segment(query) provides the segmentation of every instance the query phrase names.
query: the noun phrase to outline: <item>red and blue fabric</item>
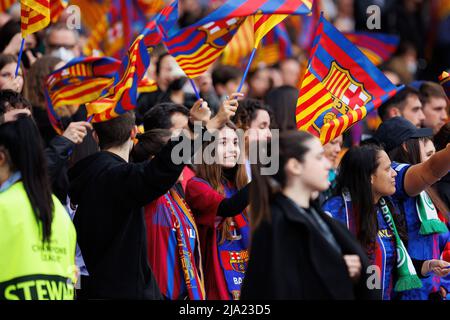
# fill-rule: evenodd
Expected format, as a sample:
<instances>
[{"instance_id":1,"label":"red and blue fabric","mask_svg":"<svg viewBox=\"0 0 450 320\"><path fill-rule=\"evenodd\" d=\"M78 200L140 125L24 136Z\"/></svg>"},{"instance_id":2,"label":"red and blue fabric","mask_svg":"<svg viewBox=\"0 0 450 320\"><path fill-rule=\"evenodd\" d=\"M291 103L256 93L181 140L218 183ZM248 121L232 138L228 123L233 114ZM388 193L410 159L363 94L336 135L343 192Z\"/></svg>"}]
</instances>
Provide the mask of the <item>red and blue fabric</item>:
<instances>
[{"instance_id":1,"label":"red and blue fabric","mask_svg":"<svg viewBox=\"0 0 450 320\"><path fill-rule=\"evenodd\" d=\"M234 0L229 0L202 20L195 23L190 26L191 27L197 26L198 27L208 23L239 17L244 17L257 14L280 14L301 15L305 15L311 13L311 1L295 0L273 0L269 1L265 0L254 0L250 1Z\"/></svg>"},{"instance_id":2,"label":"red and blue fabric","mask_svg":"<svg viewBox=\"0 0 450 320\"><path fill-rule=\"evenodd\" d=\"M355 32L353 33L343 33L347 38L362 51L367 55L371 57L371 61L375 64L378 65L388 60L396 52L400 40L399 36L380 33L370 32Z\"/></svg>"},{"instance_id":3,"label":"red and blue fabric","mask_svg":"<svg viewBox=\"0 0 450 320\"><path fill-rule=\"evenodd\" d=\"M378 267L380 277L379 282L382 287L382 300L391 300L394 296L394 274L396 266L396 248L395 239L390 228L386 223L380 210L377 206L377 212L378 230L375 243L372 249L366 251L371 262ZM357 237L358 235L357 221L358 217L354 211L352 203L350 199L344 200L344 196L335 196L326 201L323 206L323 210L337 220L345 224L351 233Z\"/></svg>"},{"instance_id":4,"label":"red and blue fabric","mask_svg":"<svg viewBox=\"0 0 450 320\"><path fill-rule=\"evenodd\" d=\"M169 192L145 208L145 218L148 232L147 237L148 243L147 247L149 262L155 275L156 280L161 291L166 298L172 300L183 299L187 297L191 300L201 300L205 299L204 288L202 280L198 239L195 223L191 214L186 206L180 202L181 196L173 187Z\"/></svg>"},{"instance_id":5,"label":"red and blue fabric","mask_svg":"<svg viewBox=\"0 0 450 320\"><path fill-rule=\"evenodd\" d=\"M249 240L250 232L248 220L246 212L245 211L232 218L234 224L229 230L232 240L226 239L221 239L222 235L222 228L217 228L218 249L219 257L230 296L234 300L238 300L240 296L240 292L242 283L243 282L248 263L249 255ZM238 191L228 183L224 183L224 189L226 197L229 198Z\"/></svg>"},{"instance_id":6,"label":"red and blue fabric","mask_svg":"<svg viewBox=\"0 0 450 320\"><path fill-rule=\"evenodd\" d=\"M438 233L427 235L423 235L419 233L421 225L416 207L416 198L408 195L405 190L404 185L404 178L407 171L412 165L393 162L391 167L397 172L396 181L396 191L392 198L395 205L404 216L406 224L408 237L408 244L407 249L412 259L421 260L440 259L441 253ZM440 285L440 278L436 276L430 276L422 279L423 288L405 291L401 295L401 300L428 300L429 293L438 292Z\"/></svg>"}]
</instances>

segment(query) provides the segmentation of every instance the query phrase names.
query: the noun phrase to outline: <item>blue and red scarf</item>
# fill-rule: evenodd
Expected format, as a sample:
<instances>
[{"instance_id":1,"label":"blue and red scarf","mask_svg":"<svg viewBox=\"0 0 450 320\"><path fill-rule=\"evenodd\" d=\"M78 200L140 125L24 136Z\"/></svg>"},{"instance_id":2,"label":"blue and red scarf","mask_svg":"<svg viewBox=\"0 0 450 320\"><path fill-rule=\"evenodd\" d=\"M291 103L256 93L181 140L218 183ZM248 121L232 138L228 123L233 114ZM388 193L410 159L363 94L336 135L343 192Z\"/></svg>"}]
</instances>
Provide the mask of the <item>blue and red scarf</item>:
<instances>
[{"instance_id":1,"label":"blue and red scarf","mask_svg":"<svg viewBox=\"0 0 450 320\"><path fill-rule=\"evenodd\" d=\"M204 280L201 260L200 245L198 239L198 231L191 211L184 200L173 187L165 196L167 202L170 206L171 213L174 220L174 225L176 233L178 255L183 272L186 287L188 292L188 296L190 300L204 300L205 298ZM195 258L196 255L189 242L189 236L186 232L187 228L183 226L188 223L191 228L194 228L196 236L196 247L199 258L198 268Z\"/></svg>"}]
</instances>

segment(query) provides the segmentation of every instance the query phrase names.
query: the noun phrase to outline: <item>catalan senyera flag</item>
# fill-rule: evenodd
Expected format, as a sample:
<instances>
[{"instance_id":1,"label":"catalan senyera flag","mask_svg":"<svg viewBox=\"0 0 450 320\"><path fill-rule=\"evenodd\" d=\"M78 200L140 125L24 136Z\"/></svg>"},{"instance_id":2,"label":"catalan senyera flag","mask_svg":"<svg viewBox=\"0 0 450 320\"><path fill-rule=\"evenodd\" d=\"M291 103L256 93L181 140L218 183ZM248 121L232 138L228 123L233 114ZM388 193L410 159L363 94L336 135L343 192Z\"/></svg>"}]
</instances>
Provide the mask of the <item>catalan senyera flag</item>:
<instances>
[{"instance_id":1,"label":"catalan senyera flag","mask_svg":"<svg viewBox=\"0 0 450 320\"><path fill-rule=\"evenodd\" d=\"M150 54L156 45L162 42L162 35L157 24L163 25L166 30L170 28L170 24L174 21L173 16L178 12L173 8L177 6L177 2L175 0L172 4L163 9L157 17L149 22L142 33L138 36L129 48L127 56L123 59L118 71L120 80L110 87L107 94L103 95L97 100L86 105L88 113L88 116L92 116L92 122L100 122L107 121L135 108L136 104L139 83L144 76L150 63Z\"/></svg>"},{"instance_id":2,"label":"catalan senyera flag","mask_svg":"<svg viewBox=\"0 0 450 320\"><path fill-rule=\"evenodd\" d=\"M256 49L259 45L261 41L265 36L268 33L277 25L283 21L289 15L275 14L256 14L247 18L253 20L254 29L254 33L253 42L254 40L253 48Z\"/></svg>"},{"instance_id":3,"label":"catalan senyera flag","mask_svg":"<svg viewBox=\"0 0 450 320\"><path fill-rule=\"evenodd\" d=\"M398 36L379 33L365 32L359 32L355 33L343 33L353 44L357 46L359 50L365 54L372 63L378 66L389 59L393 55L397 49L400 40Z\"/></svg>"},{"instance_id":4,"label":"catalan senyera flag","mask_svg":"<svg viewBox=\"0 0 450 320\"><path fill-rule=\"evenodd\" d=\"M0 14L1 12L5 12L17 1L15 0L0 0Z\"/></svg>"},{"instance_id":5,"label":"catalan senyera flag","mask_svg":"<svg viewBox=\"0 0 450 320\"><path fill-rule=\"evenodd\" d=\"M296 120L298 129L310 132L319 138L324 145L341 134L366 116L368 112L376 109L385 101L397 93L403 87L397 87L390 82L379 69L374 66L364 54L360 51L340 32L321 15L307 69L300 88L296 112Z\"/></svg>"},{"instance_id":6,"label":"catalan senyera flag","mask_svg":"<svg viewBox=\"0 0 450 320\"><path fill-rule=\"evenodd\" d=\"M286 29L284 24L280 23L267 33L261 42L250 69L253 70L259 65L263 63L265 65L273 65L284 59L292 56L292 46ZM240 68L244 67L247 63L248 58L254 47L254 27L252 19L246 19L223 52L221 63L227 65L231 65Z\"/></svg>"},{"instance_id":7,"label":"catalan senyera flag","mask_svg":"<svg viewBox=\"0 0 450 320\"><path fill-rule=\"evenodd\" d=\"M284 59L288 58L292 56L292 45L284 25L280 23L273 28L262 40L260 47L257 52L251 67L250 66L251 71L258 67L258 65L263 64L267 66L273 65Z\"/></svg>"},{"instance_id":8,"label":"catalan senyera flag","mask_svg":"<svg viewBox=\"0 0 450 320\"><path fill-rule=\"evenodd\" d=\"M225 65L229 65L234 66L239 68L243 66L245 60L251 52L253 48L254 40L254 29L253 20L247 18L242 24L238 30L235 35L229 43L225 48L221 59L221 63Z\"/></svg>"},{"instance_id":9,"label":"catalan senyera flag","mask_svg":"<svg viewBox=\"0 0 450 320\"><path fill-rule=\"evenodd\" d=\"M22 37L25 38L29 35L42 29L48 26L50 22L51 18L50 0L21 0L21 25Z\"/></svg>"},{"instance_id":10,"label":"catalan senyera flag","mask_svg":"<svg viewBox=\"0 0 450 320\"><path fill-rule=\"evenodd\" d=\"M444 89L445 92L448 98L450 99L450 76L448 72L444 71L439 77L439 82Z\"/></svg>"},{"instance_id":11,"label":"catalan senyera flag","mask_svg":"<svg viewBox=\"0 0 450 320\"><path fill-rule=\"evenodd\" d=\"M263 36L279 22L283 20L288 14L306 14L310 13L312 2L305 0L270 0L272 1L262 0L245 1L237 0L230 0L204 18L190 26L182 29L168 38L165 38L164 41L169 52L176 60L188 77L194 78L204 73L217 59L231 40L245 20L248 19L252 21L254 28L253 41L252 48L256 47Z\"/></svg>"}]
</instances>

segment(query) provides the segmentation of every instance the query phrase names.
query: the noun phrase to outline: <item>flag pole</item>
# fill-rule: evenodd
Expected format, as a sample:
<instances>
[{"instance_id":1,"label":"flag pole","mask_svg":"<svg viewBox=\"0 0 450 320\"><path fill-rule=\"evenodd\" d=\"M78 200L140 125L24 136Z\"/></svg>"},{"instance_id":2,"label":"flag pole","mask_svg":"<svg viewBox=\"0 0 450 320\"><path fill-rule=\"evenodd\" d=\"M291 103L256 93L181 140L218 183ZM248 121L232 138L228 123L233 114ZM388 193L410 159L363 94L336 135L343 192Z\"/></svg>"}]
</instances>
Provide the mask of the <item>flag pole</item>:
<instances>
[{"instance_id":1,"label":"flag pole","mask_svg":"<svg viewBox=\"0 0 450 320\"><path fill-rule=\"evenodd\" d=\"M193 80L190 78L188 78L194 91L197 98L197 99L201 99L200 95Z\"/></svg>"},{"instance_id":2,"label":"flag pole","mask_svg":"<svg viewBox=\"0 0 450 320\"><path fill-rule=\"evenodd\" d=\"M252 51L247 65L242 78L239 86L237 92L241 92L241 90L245 81L247 75L250 67L251 65L256 52L256 46Z\"/></svg>"},{"instance_id":3,"label":"flag pole","mask_svg":"<svg viewBox=\"0 0 450 320\"><path fill-rule=\"evenodd\" d=\"M22 38L21 46L20 49L18 57L18 60L15 72L15 78L17 78L20 65L22 55L23 51L24 44L25 42L25 38Z\"/></svg>"}]
</instances>

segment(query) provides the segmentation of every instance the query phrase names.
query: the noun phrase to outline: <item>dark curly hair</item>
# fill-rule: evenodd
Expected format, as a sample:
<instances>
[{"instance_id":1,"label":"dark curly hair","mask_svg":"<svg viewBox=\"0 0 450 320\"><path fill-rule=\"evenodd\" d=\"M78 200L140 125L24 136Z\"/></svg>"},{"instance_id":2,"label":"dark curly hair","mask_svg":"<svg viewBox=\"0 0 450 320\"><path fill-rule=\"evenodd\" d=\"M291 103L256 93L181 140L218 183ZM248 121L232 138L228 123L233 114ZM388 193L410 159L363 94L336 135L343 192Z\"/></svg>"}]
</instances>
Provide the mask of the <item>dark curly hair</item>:
<instances>
[{"instance_id":1,"label":"dark curly hair","mask_svg":"<svg viewBox=\"0 0 450 320\"><path fill-rule=\"evenodd\" d=\"M258 110L264 110L268 112L271 120L271 128L273 128L273 113L270 107L263 102L259 100L248 98L250 99L244 99L240 101L235 115L232 120L236 125L239 129L248 130L252 121L256 119Z\"/></svg>"}]
</instances>

